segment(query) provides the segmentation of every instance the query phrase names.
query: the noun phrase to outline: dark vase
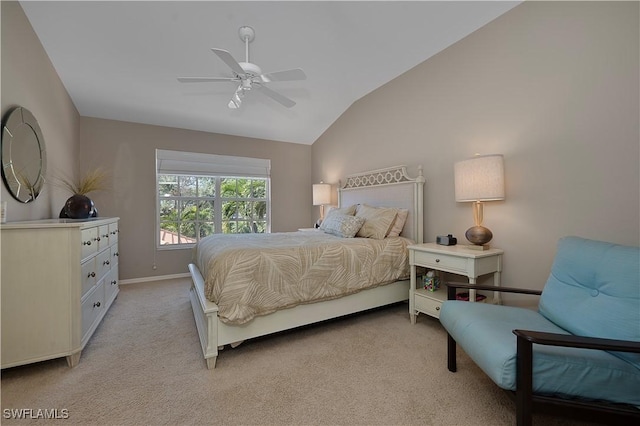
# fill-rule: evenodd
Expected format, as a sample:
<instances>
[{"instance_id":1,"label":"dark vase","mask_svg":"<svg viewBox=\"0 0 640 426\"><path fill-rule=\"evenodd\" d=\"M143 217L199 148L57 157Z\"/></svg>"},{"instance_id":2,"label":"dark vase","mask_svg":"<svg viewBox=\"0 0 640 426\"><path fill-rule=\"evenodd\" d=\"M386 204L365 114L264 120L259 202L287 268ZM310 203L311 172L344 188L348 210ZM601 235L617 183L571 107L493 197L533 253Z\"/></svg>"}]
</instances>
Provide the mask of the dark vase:
<instances>
[{"instance_id":1,"label":"dark vase","mask_svg":"<svg viewBox=\"0 0 640 426\"><path fill-rule=\"evenodd\" d=\"M83 195L77 194L73 194L66 202L60 213L60 218L81 219L85 219L98 216L97 210L94 205L93 201L89 198Z\"/></svg>"}]
</instances>

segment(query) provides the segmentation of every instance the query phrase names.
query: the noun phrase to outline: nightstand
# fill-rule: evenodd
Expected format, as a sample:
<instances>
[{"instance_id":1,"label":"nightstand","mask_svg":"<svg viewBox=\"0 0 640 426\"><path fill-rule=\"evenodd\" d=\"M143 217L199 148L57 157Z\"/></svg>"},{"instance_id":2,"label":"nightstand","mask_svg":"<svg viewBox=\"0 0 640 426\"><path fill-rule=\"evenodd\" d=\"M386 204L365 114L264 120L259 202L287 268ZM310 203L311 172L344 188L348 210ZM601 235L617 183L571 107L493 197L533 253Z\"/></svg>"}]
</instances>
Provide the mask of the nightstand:
<instances>
[{"instance_id":1,"label":"nightstand","mask_svg":"<svg viewBox=\"0 0 640 426\"><path fill-rule=\"evenodd\" d=\"M477 250L467 248L463 245L445 246L434 243L426 243L407 246L409 250L411 275L409 297L409 310L411 323L415 325L417 314L422 313L438 318L442 302L447 299L446 285L442 281L441 288L433 292L423 289L422 282L417 282L416 275L416 266L423 267L437 271L451 273L466 276L471 284L475 284L478 277L487 274L494 273L494 286L500 286L503 250L499 249ZM501 304L500 292L494 292L493 303ZM469 290L469 300L474 303L476 299L476 290Z\"/></svg>"}]
</instances>

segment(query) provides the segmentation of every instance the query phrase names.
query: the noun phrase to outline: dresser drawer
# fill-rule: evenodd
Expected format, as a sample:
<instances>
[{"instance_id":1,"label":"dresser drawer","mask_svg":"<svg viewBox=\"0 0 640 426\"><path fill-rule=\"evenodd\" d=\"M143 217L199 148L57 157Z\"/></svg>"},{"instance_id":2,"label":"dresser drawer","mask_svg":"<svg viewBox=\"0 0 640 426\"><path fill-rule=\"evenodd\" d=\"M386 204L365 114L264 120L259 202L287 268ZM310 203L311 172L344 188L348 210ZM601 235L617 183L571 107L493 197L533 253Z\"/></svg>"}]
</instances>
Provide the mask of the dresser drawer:
<instances>
[{"instance_id":1,"label":"dresser drawer","mask_svg":"<svg viewBox=\"0 0 640 426\"><path fill-rule=\"evenodd\" d=\"M83 229L81 232L81 254L82 260L93 254L97 253L98 247L98 227Z\"/></svg>"},{"instance_id":2,"label":"dresser drawer","mask_svg":"<svg viewBox=\"0 0 640 426\"><path fill-rule=\"evenodd\" d=\"M431 267L438 270L448 270L465 272L467 268L467 259L463 257L458 257L435 253L416 251L414 253L414 264L426 267Z\"/></svg>"},{"instance_id":3,"label":"dresser drawer","mask_svg":"<svg viewBox=\"0 0 640 426\"><path fill-rule=\"evenodd\" d=\"M109 225L101 225L98 229L98 251L104 250L105 248L109 247L110 243Z\"/></svg>"},{"instance_id":4,"label":"dresser drawer","mask_svg":"<svg viewBox=\"0 0 640 426\"><path fill-rule=\"evenodd\" d=\"M116 223L109 224L109 240L110 244L114 244L118 242L119 227L118 222L114 222Z\"/></svg>"},{"instance_id":5,"label":"dresser drawer","mask_svg":"<svg viewBox=\"0 0 640 426\"><path fill-rule=\"evenodd\" d=\"M417 293L415 295L415 309L423 313L430 315L434 317L439 318L440 308L441 310L442 301L429 298Z\"/></svg>"},{"instance_id":6,"label":"dresser drawer","mask_svg":"<svg viewBox=\"0 0 640 426\"><path fill-rule=\"evenodd\" d=\"M110 249L111 267L113 268L118 265L119 260L119 256L118 245L116 242L116 244L111 246Z\"/></svg>"},{"instance_id":7,"label":"dresser drawer","mask_svg":"<svg viewBox=\"0 0 640 426\"><path fill-rule=\"evenodd\" d=\"M105 249L96 256L96 267L98 276L97 278L99 281L103 277L109 272L111 263L111 254L110 249Z\"/></svg>"},{"instance_id":8,"label":"dresser drawer","mask_svg":"<svg viewBox=\"0 0 640 426\"><path fill-rule=\"evenodd\" d=\"M104 290L103 281L101 281L98 286L94 288L94 289L82 303L81 309L82 313L82 333L83 339L94 323L102 317L101 313L105 308Z\"/></svg>"},{"instance_id":9,"label":"dresser drawer","mask_svg":"<svg viewBox=\"0 0 640 426\"><path fill-rule=\"evenodd\" d=\"M112 298L114 298L116 293L119 291L118 282L118 272L117 268L112 268L104 281L104 285L105 299L106 302L110 302Z\"/></svg>"},{"instance_id":10,"label":"dresser drawer","mask_svg":"<svg viewBox=\"0 0 640 426\"><path fill-rule=\"evenodd\" d=\"M95 257L86 261L81 264L81 280L82 286L81 295L83 296L90 290L94 287L97 281L96 263L95 262L96 258Z\"/></svg>"}]
</instances>

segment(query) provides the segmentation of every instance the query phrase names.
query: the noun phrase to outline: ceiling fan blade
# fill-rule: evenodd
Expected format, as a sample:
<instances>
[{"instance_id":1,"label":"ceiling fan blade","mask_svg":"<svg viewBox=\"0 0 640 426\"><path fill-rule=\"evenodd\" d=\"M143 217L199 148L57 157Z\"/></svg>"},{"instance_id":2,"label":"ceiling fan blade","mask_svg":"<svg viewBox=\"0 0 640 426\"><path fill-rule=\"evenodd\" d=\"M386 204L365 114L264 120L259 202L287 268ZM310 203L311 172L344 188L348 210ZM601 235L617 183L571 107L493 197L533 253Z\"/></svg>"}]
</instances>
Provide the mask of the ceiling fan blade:
<instances>
[{"instance_id":1,"label":"ceiling fan blade","mask_svg":"<svg viewBox=\"0 0 640 426\"><path fill-rule=\"evenodd\" d=\"M277 81L287 81L304 80L306 79L306 75L302 69L296 68L298 69L293 69L268 73L261 75L261 77L264 82Z\"/></svg>"},{"instance_id":2,"label":"ceiling fan blade","mask_svg":"<svg viewBox=\"0 0 640 426\"><path fill-rule=\"evenodd\" d=\"M185 83L209 82L219 82L234 81L238 81L238 79L236 78L226 78L222 77L218 78L214 77L179 77L176 79L180 82Z\"/></svg>"},{"instance_id":3,"label":"ceiling fan blade","mask_svg":"<svg viewBox=\"0 0 640 426\"><path fill-rule=\"evenodd\" d=\"M297 104L296 102L282 95L263 85L256 83L254 87L266 95L270 97L284 106L290 108Z\"/></svg>"},{"instance_id":4,"label":"ceiling fan blade","mask_svg":"<svg viewBox=\"0 0 640 426\"><path fill-rule=\"evenodd\" d=\"M242 87L242 85L239 85L231 99L228 104L228 108L233 109L239 109L242 103L242 99L244 98L244 91Z\"/></svg>"},{"instance_id":5,"label":"ceiling fan blade","mask_svg":"<svg viewBox=\"0 0 640 426\"><path fill-rule=\"evenodd\" d=\"M222 49L212 48L211 50L224 62L239 76L245 76L245 72L239 64L228 51Z\"/></svg>"}]
</instances>

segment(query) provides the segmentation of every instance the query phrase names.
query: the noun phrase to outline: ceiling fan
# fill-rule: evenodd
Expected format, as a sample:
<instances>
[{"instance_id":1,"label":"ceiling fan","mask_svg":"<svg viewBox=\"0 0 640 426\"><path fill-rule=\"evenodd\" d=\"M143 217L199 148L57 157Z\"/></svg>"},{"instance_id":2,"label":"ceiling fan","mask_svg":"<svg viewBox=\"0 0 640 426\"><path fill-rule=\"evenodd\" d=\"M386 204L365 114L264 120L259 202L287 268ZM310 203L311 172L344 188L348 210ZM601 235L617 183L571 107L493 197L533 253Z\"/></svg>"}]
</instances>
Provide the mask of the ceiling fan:
<instances>
[{"instance_id":1,"label":"ceiling fan","mask_svg":"<svg viewBox=\"0 0 640 426\"><path fill-rule=\"evenodd\" d=\"M185 83L218 82L226 82L230 81L239 83L236 90L228 104L228 108L235 109L240 108L243 99L247 92L254 90L260 92L278 102L289 109L297 103L264 85L273 81L285 81L306 80L306 75L303 70L299 68L262 74L261 67L249 61L249 44L255 37L255 31L250 26L242 26L239 30L239 35L245 44L246 61L242 62L237 62L228 51L222 49L212 48L211 50L226 64L230 67L234 77L180 77L176 79L180 82Z\"/></svg>"}]
</instances>

